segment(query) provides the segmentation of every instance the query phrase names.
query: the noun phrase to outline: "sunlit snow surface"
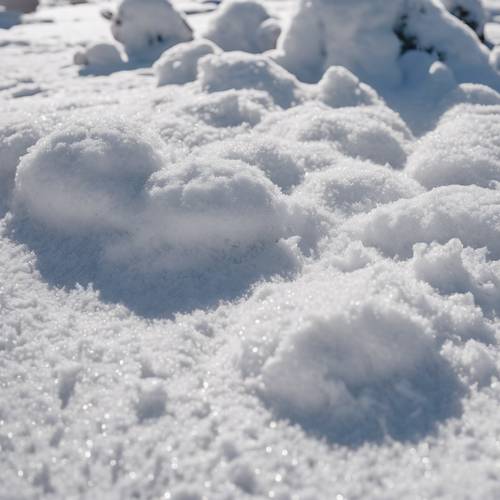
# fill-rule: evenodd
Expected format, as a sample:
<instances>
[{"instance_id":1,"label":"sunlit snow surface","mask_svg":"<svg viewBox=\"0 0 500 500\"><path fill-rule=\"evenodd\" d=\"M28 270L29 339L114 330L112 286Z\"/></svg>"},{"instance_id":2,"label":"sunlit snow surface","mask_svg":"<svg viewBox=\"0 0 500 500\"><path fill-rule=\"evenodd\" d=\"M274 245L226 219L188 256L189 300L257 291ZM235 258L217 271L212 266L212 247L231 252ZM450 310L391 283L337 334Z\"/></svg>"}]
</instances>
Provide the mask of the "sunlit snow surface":
<instances>
[{"instance_id":1,"label":"sunlit snow surface","mask_svg":"<svg viewBox=\"0 0 500 500\"><path fill-rule=\"evenodd\" d=\"M164 54L158 62L76 67L72 56L87 45L112 42L108 25L98 14L101 3L46 7L0 34L0 475L0 498L167 498L180 500L246 498L313 499L500 498L500 351L500 95L483 85L457 84L446 67L410 56L400 62L405 85L372 89L343 67L332 67L317 84L303 84L268 55L223 52L209 41L191 41ZM197 34L211 29L209 14L189 14ZM291 4L277 1L267 4L270 12L286 20ZM197 4L177 4L190 12Z\"/></svg>"}]
</instances>

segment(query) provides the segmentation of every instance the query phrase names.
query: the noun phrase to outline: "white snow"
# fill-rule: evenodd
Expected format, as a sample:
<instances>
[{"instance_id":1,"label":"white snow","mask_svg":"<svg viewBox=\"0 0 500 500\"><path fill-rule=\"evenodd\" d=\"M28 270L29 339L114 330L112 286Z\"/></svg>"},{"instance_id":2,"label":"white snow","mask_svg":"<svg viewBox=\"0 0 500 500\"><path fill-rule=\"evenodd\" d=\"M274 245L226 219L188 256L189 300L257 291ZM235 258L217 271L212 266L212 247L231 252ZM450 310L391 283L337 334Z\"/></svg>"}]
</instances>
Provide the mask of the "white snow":
<instances>
[{"instance_id":1,"label":"white snow","mask_svg":"<svg viewBox=\"0 0 500 500\"><path fill-rule=\"evenodd\" d=\"M129 58L138 59L154 60L164 51L176 44L189 41L193 38L192 31L186 20L172 5L168 0L120 0L114 13L106 14L106 17L111 17L111 31L114 38L123 45Z\"/></svg>"},{"instance_id":2,"label":"white snow","mask_svg":"<svg viewBox=\"0 0 500 500\"><path fill-rule=\"evenodd\" d=\"M385 1L227 1L216 9L191 1L125 0L116 4L48 1L0 33L0 327L0 498L160 498L184 500L258 498L300 499L499 498L500 308L500 155L498 145L500 107L494 51L436 0ZM445 7L465 6L479 19L493 19L498 5L461 0ZM165 30L175 38L149 45L148 36ZM99 9L109 10L115 38ZM275 36L284 27L275 50Z\"/></svg>"},{"instance_id":3,"label":"white snow","mask_svg":"<svg viewBox=\"0 0 500 500\"><path fill-rule=\"evenodd\" d=\"M203 36L212 41L226 51L243 51L253 53L258 53L275 48L281 30L277 20L273 19L263 4L255 0L230 0L222 3L221 7L214 13Z\"/></svg>"},{"instance_id":4,"label":"white snow","mask_svg":"<svg viewBox=\"0 0 500 500\"><path fill-rule=\"evenodd\" d=\"M441 4L433 0L412 0L408 2L401 0L364 0L353 3L347 0L303 0L298 3L298 8L288 24L278 45L277 60L304 81L318 81L329 66L336 65L345 66L364 81L377 85L398 85L401 81L401 69L398 61L400 54L410 50L429 52L435 60L442 60L450 67L459 81L475 81L498 85L498 78L489 66L487 50L471 30L446 11Z\"/></svg>"}]
</instances>

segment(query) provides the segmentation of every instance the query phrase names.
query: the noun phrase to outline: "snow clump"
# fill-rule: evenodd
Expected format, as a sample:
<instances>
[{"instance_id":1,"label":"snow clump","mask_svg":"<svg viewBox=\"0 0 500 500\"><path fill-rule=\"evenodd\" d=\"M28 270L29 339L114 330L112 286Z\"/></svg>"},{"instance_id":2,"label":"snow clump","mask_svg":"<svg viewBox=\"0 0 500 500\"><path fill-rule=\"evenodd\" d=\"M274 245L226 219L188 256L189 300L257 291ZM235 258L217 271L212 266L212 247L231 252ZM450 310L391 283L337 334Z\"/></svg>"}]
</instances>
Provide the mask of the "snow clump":
<instances>
[{"instance_id":1,"label":"snow clump","mask_svg":"<svg viewBox=\"0 0 500 500\"><path fill-rule=\"evenodd\" d=\"M158 86L174 84L182 85L188 82L196 80L197 76L198 61L204 56L210 54L216 54L220 52L219 48L211 42L207 40L201 39L179 44L164 52L161 56L155 63L153 67L157 78Z\"/></svg>"},{"instance_id":2,"label":"snow clump","mask_svg":"<svg viewBox=\"0 0 500 500\"><path fill-rule=\"evenodd\" d=\"M152 60L157 59L162 52L177 44L193 40L193 32L183 15L176 10L168 0L120 0L115 11L103 10L102 15L111 22L111 31L114 38L124 46L125 51L130 59L141 59Z\"/></svg>"},{"instance_id":3,"label":"snow clump","mask_svg":"<svg viewBox=\"0 0 500 500\"><path fill-rule=\"evenodd\" d=\"M91 46L82 51L77 52L74 56L74 62L76 65L102 68L107 69L121 65L123 62L119 51L114 45L106 43L100 43Z\"/></svg>"},{"instance_id":4,"label":"snow clump","mask_svg":"<svg viewBox=\"0 0 500 500\"><path fill-rule=\"evenodd\" d=\"M260 53L275 48L281 30L277 20L272 18L262 3L254 0L227 0L216 12L203 36L215 43L225 51L243 51L253 53Z\"/></svg>"}]
</instances>

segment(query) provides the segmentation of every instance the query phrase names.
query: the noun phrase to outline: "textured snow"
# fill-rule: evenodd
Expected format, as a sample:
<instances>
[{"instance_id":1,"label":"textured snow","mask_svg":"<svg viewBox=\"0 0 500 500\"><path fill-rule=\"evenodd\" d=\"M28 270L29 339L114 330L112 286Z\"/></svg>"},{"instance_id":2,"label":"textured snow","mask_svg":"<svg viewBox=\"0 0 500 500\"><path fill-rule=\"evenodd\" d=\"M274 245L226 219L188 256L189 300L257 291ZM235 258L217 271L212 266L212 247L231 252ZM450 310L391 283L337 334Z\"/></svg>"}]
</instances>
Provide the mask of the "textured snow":
<instances>
[{"instance_id":1,"label":"textured snow","mask_svg":"<svg viewBox=\"0 0 500 500\"><path fill-rule=\"evenodd\" d=\"M229 0L222 5L213 16L203 36L226 51L243 51L253 53L260 53L275 48L281 29L277 21L273 19L262 3L254 0Z\"/></svg>"},{"instance_id":2,"label":"textured snow","mask_svg":"<svg viewBox=\"0 0 500 500\"><path fill-rule=\"evenodd\" d=\"M365 0L354 3L347 0L305 0L298 2L297 10L287 25L283 36L279 41L276 59L303 81L318 81L329 66L336 65L345 66L366 82L377 85L398 85L402 78L399 56L410 49L431 53L432 59L445 61L461 82L470 80L498 85L498 76L492 71L488 61L488 51L482 44L474 32L445 10L442 4L434 0L412 0L408 2L401 0Z\"/></svg>"},{"instance_id":3,"label":"textured snow","mask_svg":"<svg viewBox=\"0 0 500 500\"><path fill-rule=\"evenodd\" d=\"M392 28L402 2L312 2L297 18L287 2L228 2L214 12L187 15L195 36L159 54L167 47L154 47L135 59L122 41L130 60L109 62L123 47L112 45L109 23L99 17L99 4L46 6L0 34L3 72L0 81L0 498L166 498L397 499L401 498L496 499L500 495L498 406L500 401L500 155L497 142L500 98L488 62L488 48L436 2L405 2L411 9L424 5L428 13L409 16L421 41L447 50L447 59L416 49L401 55ZM236 19L251 30L239 41L248 43L257 29L285 27L278 47L290 47L292 30L305 29L299 48L308 50L319 34L310 19L330 19L329 8L350 14L329 24L328 64L314 59L314 83L305 83L287 70L279 51L218 45L202 37L211 26ZM259 21L235 11L265 8L268 17ZM207 7L179 2L173 5L178 13ZM72 63L75 52L87 57L82 68ZM342 45L354 32L357 43ZM146 15L134 28L145 29Z\"/></svg>"}]
</instances>

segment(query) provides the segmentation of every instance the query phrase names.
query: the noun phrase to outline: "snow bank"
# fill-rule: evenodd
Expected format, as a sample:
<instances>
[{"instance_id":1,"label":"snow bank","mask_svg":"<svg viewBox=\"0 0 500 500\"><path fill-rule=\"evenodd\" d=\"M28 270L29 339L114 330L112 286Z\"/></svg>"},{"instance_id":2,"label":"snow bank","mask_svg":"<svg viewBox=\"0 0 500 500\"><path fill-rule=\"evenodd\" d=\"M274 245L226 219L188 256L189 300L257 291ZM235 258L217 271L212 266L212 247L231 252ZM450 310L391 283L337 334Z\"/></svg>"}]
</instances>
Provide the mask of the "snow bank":
<instances>
[{"instance_id":1,"label":"snow bank","mask_svg":"<svg viewBox=\"0 0 500 500\"><path fill-rule=\"evenodd\" d=\"M225 51L241 51L253 53L261 53L276 47L276 43L281 31L280 27L277 21L271 17L263 4L255 0L228 0L215 12L203 36L212 41Z\"/></svg>"},{"instance_id":2,"label":"snow bank","mask_svg":"<svg viewBox=\"0 0 500 500\"><path fill-rule=\"evenodd\" d=\"M403 168L407 156L406 149L412 136L410 132L397 114L382 106L368 107L343 108L333 109L315 102L307 102L302 105L294 107L282 113L275 113L267 117L256 127L257 131L294 141L303 142L325 142L332 148L345 155L356 158L367 159L382 165L388 164L395 168Z\"/></svg>"},{"instance_id":3,"label":"snow bank","mask_svg":"<svg viewBox=\"0 0 500 500\"><path fill-rule=\"evenodd\" d=\"M494 181L500 181L500 143L498 139L500 131L500 119L497 113L486 114L482 112L476 113L474 108L470 107L457 114L443 118L436 129L428 134L419 142L415 151L408 160L407 173L428 188L452 184L460 184L465 185L472 184L487 187Z\"/></svg>"},{"instance_id":4,"label":"snow bank","mask_svg":"<svg viewBox=\"0 0 500 500\"><path fill-rule=\"evenodd\" d=\"M435 242L446 243L453 238L458 238L464 246L475 248L487 248L492 258L500 258L500 191L473 186L447 186L434 189L411 199L404 199L375 209L367 214L358 215L346 223L345 228L348 232L368 245L372 245L391 256L410 257L413 245L420 242L430 243Z\"/></svg>"},{"instance_id":5,"label":"snow bank","mask_svg":"<svg viewBox=\"0 0 500 500\"><path fill-rule=\"evenodd\" d=\"M207 40L202 39L176 45L162 54L159 60L156 61L153 67L157 78L158 85L179 84L183 84L195 80L197 76L197 68L198 62L203 56L220 52L216 45Z\"/></svg>"},{"instance_id":6,"label":"snow bank","mask_svg":"<svg viewBox=\"0 0 500 500\"><path fill-rule=\"evenodd\" d=\"M329 66L345 66L361 79L377 87L397 86L401 81L400 55L410 50L417 50L430 53L434 59L444 61L452 70L459 82L472 81L498 84L498 78L489 65L487 50L472 31L433 0L414 0L407 2L400 0L365 0L352 3L347 0L304 0L299 3L298 9L279 41L276 59L286 68L304 81L313 82L318 81Z\"/></svg>"}]
</instances>

